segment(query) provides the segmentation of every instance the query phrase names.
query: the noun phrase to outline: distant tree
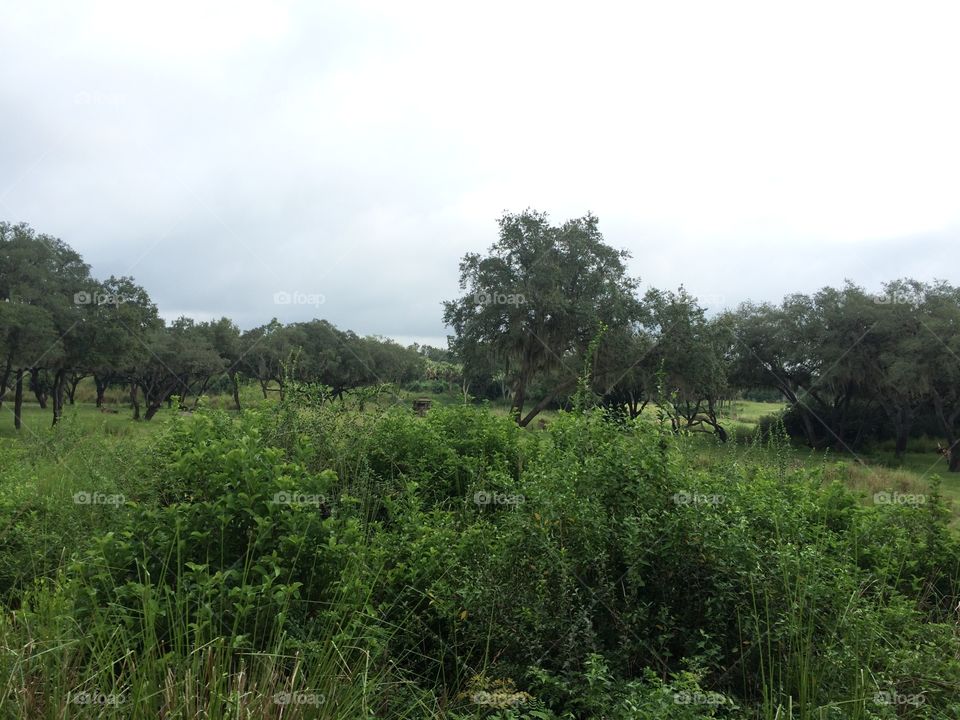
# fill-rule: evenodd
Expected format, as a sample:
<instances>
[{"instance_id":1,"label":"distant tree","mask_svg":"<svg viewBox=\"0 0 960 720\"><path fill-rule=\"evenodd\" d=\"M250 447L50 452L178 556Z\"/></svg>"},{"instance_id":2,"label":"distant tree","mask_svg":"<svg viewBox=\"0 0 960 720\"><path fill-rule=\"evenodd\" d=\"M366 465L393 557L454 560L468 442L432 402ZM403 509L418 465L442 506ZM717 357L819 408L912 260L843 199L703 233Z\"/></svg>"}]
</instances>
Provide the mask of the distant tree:
<instances>
[{"instance_id":1,"label":"distant tree","mask_svg":"<svg viewBox=\"0 0 960 720\"><path fill-rule=\"evenodd\" d=\"M51 316L43 308L14 300L7 299L0 303L0 345L5 355L5 386L13 374L14 400L14 427L19 430L22 423L22 408L25 376L29 379L31 370L37 370L36 365L52 347L56 346L57 338Z\"/></svg>"},{"instance_id":2,"label":"distant tree","mask_svg":"<svg viewBox=\"0 0 960 720\"><path fill-rule=\"evenodd\" d=\"M235 406L237 411L241 411L238 376L242 368L242 348L241 335L238 327L229 318L223 317L218 320L198 324L198 329L200 333L214 349L220 358L224 371L228 377Z\"/></svg>"},{"instance_id":3,"label":"distant tree","mask_svg":"<svg viewBox=\"0 0 960 720\"><path fill-rule=\"evenodd\" d=\"M246 375L257 380L265 400L268 396L269 385L272 380L283 386L283 368L290 351L289 343L286 342L286 328L274 317L268 324L254 328L243 333L241 337L241 365Z\"/></svg>"},{"instance_id":4,"label":"distant tree","mask_svg":"<svg viewBox=\"0 0 960 720\"><path fill-rule=\"evenodd\" d=\"M452 352L446 348L439 348L428 345L421 345L417 343L413 343L410 348L427 359L436 362L451 362L454 360Z\"/></svg>"},{"instance_id":5,"label":"distant tree","mask_svg":"<svg viewBox=\"0 0 960 720\"><path fill-rule=\"evenodd\" d=\"M526 425L559 395L576 387L582 356L601 323L613 327L629 323L637 311L637 281L627 276L625 264L628 253L606 246L593 214L568 221L558 227L550 224L546 214L528 210L518 214L506 213L499 221L499 238L485 258L470 252L460 263L460 286L467 294L444 304L444 321L455 330L455 349L468 367L484 354L492 355L511 387L511 414L521 426ZM536 405L524 416L524 410L532 381L549 377L553 380Z\"/></svg>"},{"instance_id":6,"label":"distant tree","mask_svg":"<svg viewBox=\"0 0 960 720\"><path fill-rule=\"evenodd\" d=\"M40 401L45 392L46 370L51 378L49 389L53 402L53 424L57 423L61 415L67 373L77 364L80 345L73 331L84 319L81 310L83 298L76 294L92 284L88 267L74 250L57 238L38 234L26 224L12 225L0 222L0 296L7 307L6 318L0 321L6 328L4 354L6 359L3 381L6 389L12 372L20 378L22 388L23 373L29 370L32 384ZM27 352L33 343L50 341L39 354L31 358ZM33 322L44 332L40 335L23 325ZM20 368L13 367L13 357L19 358ZM30 310L14 306L30 306Z\"/></svg>"},{"instance_id":7,"label":"distant tree","mask_svg":"<svg viewBox=\"0 0 960 720\"><path fill-rule=\"evenodd\" d=\"M92 354L90 370L93 374L96 387L96 403L98 407L103 406L105 389L110 385L134 386L137 359L145 347L150 333L163 327L163 323L154 304L146 291L130 277L111 277L102 286L107 296L122 299L117 304L104 306L108 312L102 315L97 334L96 347Z\"/></svg>"},{"instance_id":8,"label":"distant tree","mask_svg":"<svg viewBox=\"0 0 960 720\"><path fill-rule=\"evenodd\" d=\"M653 346L649 351L649 367L657 367L666 399L665 407L672 411L674 426L703 431L706 426L724 442L727 438L727 433L718 420L718 405L727 390L727 365L726 350L729 332L722 320L710 321L706 319L704 310L686 290L682 288L676 293L651 289L644 298L651 310Z\"/></svg>"},{"instance_id":9,"label":"distant tree","mask_svg":"<svg viewBox=\"0 0 960 720\"><path fill-rule=\"evenodd\" d=\"M370 370L376 381L399 385L409 382L423 375L425 363L424 358L414 350L404 347L392 340L378 336L368 336L364 341L366 345L371 366Z\"/></svg>"},{"instance_id":10,"label":"distant tree","mask_svg":"<svg viewBox=\"0 0 960 720\"><path fill-rule=\"evenodd\" d=\"M142 392L146 406L144 418L148 420L152 419L165 401L174 395L179 396L182 403L189 395L201 396L204 392L212 377L224 370L224 362L210 341L191 319L181 317L170 326L151 331L135 365L135 382Z\"/></svg>"},{"instance_id":11,"label":"distant tree","mask_svg":"<svg viewBox=\"0 0 960 720\"><path fill-rule=\"evenodd\" d=\"M950 472L960 472L960 289L940 283L928 289L921 313L926 335L920 335L923 339L921 361L915 371L923 375L925 382L929 383L934 418L947 444Z\"/></svg>"},{"instance_id":12,"label":"distant tree","mask_svg":"<svg viewBox=\"0 0 960 720\"><path fill-rule=\"evenodd\" d=\"M884 294L878 297L868 297L862 313L869 315L870 333L861 340L861 347L867 351L861 362L861 375L862 394L880 405L893 431L895 457L902 459L906 452L913 427L931 401L930 378L922 371L924 350L932 338L924 328L923 308L928 290L927 285L911 280L898 280L884 285Z\"/></svg>"},{"instance_id":13,"label":"distant tree","mask_svg":"<svg viewBox=\"0 0 960 720\"><path fill-rule=\"evenodd\" d=\"M726 316L726 325L732 330L730 381L742 388L776 388L801 420L805 439L810 446L816 445L818 436L813 415L807 409L804 398L807 389L812 383L819 365L818 352L818 339L815 332L814 307L810 297L800 294L788 296L781 305L743 303L737 311Z\"/></svg>"},{"instance_id":14,"label":"distant tree","mask_svg":"<svg viewBox=\"0 0 960 720\"><path fill-rule=\"evenodd\" d=\"M426 379L439 382L444 384L448 392L452 392L455 387L465 394L468 393L469 383L465 383L464 369L462 364L445 361L435 361L427 359L424 368L424 375Z\"/></svg>"}]
</instances>

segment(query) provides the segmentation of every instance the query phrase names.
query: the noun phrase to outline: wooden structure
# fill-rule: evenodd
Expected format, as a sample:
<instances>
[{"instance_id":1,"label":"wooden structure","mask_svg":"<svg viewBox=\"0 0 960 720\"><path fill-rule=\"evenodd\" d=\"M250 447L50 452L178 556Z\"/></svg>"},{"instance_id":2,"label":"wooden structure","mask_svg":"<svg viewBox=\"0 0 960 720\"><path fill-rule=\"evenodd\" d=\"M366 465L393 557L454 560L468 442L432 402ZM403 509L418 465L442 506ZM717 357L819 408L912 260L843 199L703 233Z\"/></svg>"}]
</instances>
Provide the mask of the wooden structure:
<instances>
[{"instance_id":1,"label":"wooden structure","mask_svg":"<svg viewBox=\"0 0 960 720\"><path fill-rule=\"evenodd\" d=\"M413 411L419 416L425 416L427 412L430 408L433 400L427 398L418 398L413 401Z\"/></svg>"}]
</instances>

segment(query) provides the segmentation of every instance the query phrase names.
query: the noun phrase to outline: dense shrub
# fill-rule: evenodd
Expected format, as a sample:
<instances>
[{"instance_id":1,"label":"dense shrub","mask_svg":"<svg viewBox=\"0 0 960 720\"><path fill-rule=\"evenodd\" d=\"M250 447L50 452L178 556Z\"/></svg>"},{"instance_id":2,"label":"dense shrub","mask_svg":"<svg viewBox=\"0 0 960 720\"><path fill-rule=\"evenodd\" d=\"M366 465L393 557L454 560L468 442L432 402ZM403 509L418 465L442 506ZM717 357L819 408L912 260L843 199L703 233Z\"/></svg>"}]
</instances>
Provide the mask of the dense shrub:
<instances>
[{"instance_id":1,"label":"dense shrub","mask_svg":"<svg viewBox=\"0 0 960 720\"><path fill-rule=\"evenodd\" d=\"M402 408L357 413L322 402L232 416L210 411L169 423L144 463L143 493L67 570L70 612L78 623L112 622L173 657L189 653L187 638L225 637L239 650L313 654L345 637L389 683L370 706L375 717L399 717L416 705L422 716L524 718L777 718L830 718L947 717L958 711L960 676L956 614L960 553L935 484L922 505L868 504L837 483L824 485L822 473L786 463L787 449L775 443L763 452L727 449L717 463L693 464L690 442L647 420L611 423L602 412L559 415L546 432L530 433L480 407L435 408L423 419ZM887 697L924 698L915 704L884 704ZM276 501L285 492L296 501Z\"/></svg>"},{"instance_id":2,"label":"dense shrub","mask_svg":"<svg viewBox=\"0 0 960 720\"><path fill-rule=\"evenodd\" d=\"M261 443L261 417L249 412L236 421L218 411L173 423L165 429L156 450L158 503L136 507L126 526L105 536L78 561L73 572L79 591L78 612L108 597L121 622L141 623L145 593L161 606L177 607L178 617L158 615L156 631L161 642L174 642L173 633L188 625L199 631L242 637L251 649L260 646L277 631L276 620L286 621L282 629L295 636L302 635L340 578L330 541L330 498L337 485L335 473L312 474L284 459L282 450Z\"/></svg>"}]
</instances>

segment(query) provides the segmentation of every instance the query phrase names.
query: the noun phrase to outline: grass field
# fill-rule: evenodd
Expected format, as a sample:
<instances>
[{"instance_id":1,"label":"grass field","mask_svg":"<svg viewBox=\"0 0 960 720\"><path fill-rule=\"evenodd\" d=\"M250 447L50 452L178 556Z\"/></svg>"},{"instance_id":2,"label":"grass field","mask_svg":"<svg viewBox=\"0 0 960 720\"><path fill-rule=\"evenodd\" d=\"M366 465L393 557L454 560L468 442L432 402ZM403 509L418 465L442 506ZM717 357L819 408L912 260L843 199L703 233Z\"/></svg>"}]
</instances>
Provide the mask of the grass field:
<instances>
[{"instance_id":1,"label":"grass field","mask_svg":"<svg viewBox=\"0 0 960 720\"><path fill-rule=\"evenodd\" d=\"M892 448L882 446L855 454L841 450L812 451L796 443L790 452L792 464L810 469L821 468L826 480L840 479L852 489L862 492L868 498L879 492L888 491L916 494L928 494L932 478L939 477L943 496L953 502L954 526L960 528L960 476L947 472L945 459L935 453L936 441L922 438L914 441L901 462L894 459ZM93 405L94 393L92 385L85 383L78 388L77 403L64 408L64 424L83 434L104 434L108 436L149 436L161 423L163 418L180 411L164 407L154 422L133 422L123 394L117 390L107 394L106 407L117 412L102 412ZM725 404L721 413L722 422L740 447L748 443L762 418L773 416L784 409L783 403L736 400ZM462 404L462 397L458 392L436 393L420 393L397 389L389 391L373 402L381 408L396 405L408 406L417 397L430 398L436 407ZM40 442L48 436L51 418L49 409L41 410L36 403L24 402L22 434ZM263 407L277 403L278 393L271 392L265 400L258 386L248 385L242 389L241 402L244 407ZM724 449L709 435L698 435L694 439L698 454L706 464ZM0 418L0 444L16 437L10 404L5 402ZM233 411L233 400L227 394L204 399L205 406ZM499 416L507 416L509 409L507 402L489 403L490 411ZM549 423L558 417L556 411L546 410L537 417ZM650 405L644 411L645 416L654 419L657 407ZM528 429L534 432L540 429L536 420Z\"/></svg>"}]
</instances>

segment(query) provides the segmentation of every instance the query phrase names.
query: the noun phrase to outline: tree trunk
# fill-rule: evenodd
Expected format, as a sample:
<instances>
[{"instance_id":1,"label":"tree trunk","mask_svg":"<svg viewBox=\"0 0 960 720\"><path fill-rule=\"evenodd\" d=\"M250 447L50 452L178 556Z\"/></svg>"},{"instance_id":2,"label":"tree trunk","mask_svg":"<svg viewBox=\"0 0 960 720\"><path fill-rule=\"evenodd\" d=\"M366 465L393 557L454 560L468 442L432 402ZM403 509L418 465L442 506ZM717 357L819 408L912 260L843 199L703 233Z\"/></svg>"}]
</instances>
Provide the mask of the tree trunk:
<instances>
[{"instance_id":1,"label":"tree trunk","mask_svg":"<svg viewBox=\"0 0 960 720\"><path fill-rule=\"evenodd\" d=\"M843 398L838 407L839 412L839 416L836 422L835 436L841 444L845 442L846 422L853 392L849 388L844 391ZM851 450L856 449L857 445L855 439L851 444Z\"/></svg>"},{"instance_id":2,"label":"tree trunk","mask_svg":"<svg viewBox=\"0 0 960 720\"><path fill-rule=\"evenodd\" d=\"M817 446L816 436L812 421L810 416L810 412L802 404L797 406L802 419L805 433L807 437L808 446L812 448Z\"/></svg>"},{"instance_id":3,"label":"tree trunk","mask_svg":"<svg viewBox=\"0 0 960 720\"><path fill-rule=\"evenodd\" d=\"M133 420L140 420L140 405L138 399L137 383L131 382L129 394L130 402L134 412Z\"/></svg>"},{"instance_id":4,"label":"tree trunk","mask_svg":"<svg viewBox=\"0 0 960 720\"><path fill-rule=\"evenodd\" d=\"M193 409L195 410L198 408L200 400L204 394L209 383L212 377L208 377L203 380L200 386L195 394L195 399L193 405ZM185 393L186 396L186 390Z\"/></svg>"},{"instance_id":5,"label":"tree trunk","mask_svg":"<svg viewBox=\"0 0 960 720\"><path fill-rule=\"evenodd\" d=\"M907 449L908 444L909 430L906 426L901 425L897 430L895 446L895 459L902 460Z\"/></svg>"},{"instance_id":6,"label":"tree trunk","mask_svg":"<svg viewBox=\"0 0 960 720\"><path fill-rule=\"evenodd\" d=\"M161 403L155 402L149 404L145 413L144 418L148 421L152 419L159 410L161 406Z\"/></svg>"},{"instance_id":7,"label":"tree trunk","mask_svg":"<svg viewBox=\"0 0 960 720\"><path fill-rule=\"evenodd\" d=\"M960 448L957 447L958 441L956 434L955 427L958 416L960 416L960 406L948 415L946 414L943 399L938 392L934 391L933 396L935 410L948 444L948 468L950 472L960 472Z\"/></svg>"},{"instance_id":8,"label":"tree trunk","mask_svg":"<svg viewBox=\"0 0 960 720\"><path fill-rule=\"evenodd\" d=\"M1 408L6 395L8 387L7 383L9 382L12 371L12 350L11 353L8 357L3 375L0 379L0 406Z\"/></svg>"},{"instance_id":9,"label":"tree trunk","mask_svg":"<svg viewBox=\"0 0 960 720\"><path fill-rule=\"evenodd\" d=\"M99 408L103 406L104 402L104 397L107 384L101 377L94 375L94 379L96 387L96 407Z\"/></svg>"},{"instance_id":10,"label":"tree trunk","mask_svg":"<svg viewBox=\"0 0 960 720\"><path fill-rule=\"evenodd\" d=\"M517 419L518 425L522 427L527 426L532 419L550 404L556 396L563 392L572 388L576 383L578 379L573 379L558 386L544 397L526 416L521 419L518 414Z\"/></svg>"},{"instance_id":11,"label":"tree trunk","mask_svg":"<svg viewBox=\"0 0 960 720\"><path fill-rule=\"evenodd\" d=\"M241 408L238 384L235 372L230 372L229 376L232 388L233 397L237 411L240 412Z\"/></svg>"},{"instance_id":12,"label":"tree trunk","mask_svg":"<svg viewBox=\"0 0 960 720\"><path fill-rule=\"evenodd\" d=\"M47 406L47 394L41 388L38 368L31 368L30 372L31 376L31 385L40 408L45 410Z\"/></svg>"},{"instance_id":13,"label":"tree trunk","mask_svg":"<svg viewBox=\"0 0 960 720\"><path fill-rule=\"evenodd\" d=\"M82 380L84 376L77 376L70 379L67 387L67 391L68 401L70 405L75 405L75 394L78 384Z\"/></svg>"},{"instance_id":14,"label":"tree trunk","mask_svg":"<svg viewBox=\"0 0 960 720\"><path fill-rule=\"evenodd\" d=\"M55 376L53 390L53 418L52 425L56 425L62 417L62 412L64 391L66 383L65 370L58 370Z\"/></svg>"},{"instance_id":15,"label":"tree trunk","mask_svg":"<svg viewBox=\"0 0 960 720\"><path fill-rule=\"evenodd\" d=\"M259 380L264 400L266 400L268 396L268 391L267 387L269 381Z\"/></svg>"},{"instance_id":16,"label":"tree trunk","mask_svg":"<svg viewBox=\"0 0 960 720\"><path fill-rule=\"evenodd\" d=\"M808 446L812 448L816 446L816 436L810 415L805 406L800 400L793 388L785 381L777 382L778 389L792 407L799 413L802 423Z\"/></svg>"},{"instance_id":17,"label":"tree trunk","mask_svg":"<svg viewBox=\"0 0 960 720\"><path fill-rule=\"evenodd\" d=\"M18 431L21 427L21 420L23 397L23 369L18 369L16 373L15 388L15 398L14 415L15 427Z\"/></svg>"},{"instance_id":18,"label":"tree trunk","mask_svg":"<svg viewBox=\"0 0 960 720\"><path fill-rule=\"evenodd\" d=\"M523 425L521 419L523 408L525 403L526 387L525 380L519 379L512 393L510 415L519 425Z\"/></svg>"},{"instance_id":19,"label":"tree trunk","mask_svg":"<svg viewBox=\"0 0 960 720\"><path fill-rule=\"evenodd\" d=\"M717 418L717 410L712 399L708 399L707 402L708 407L707 412L707 423L713 427L715 432L721 441L721 442L726 443L728 439L728 434L724 428L720 424Z\"/></svg>"}]
</instances>

